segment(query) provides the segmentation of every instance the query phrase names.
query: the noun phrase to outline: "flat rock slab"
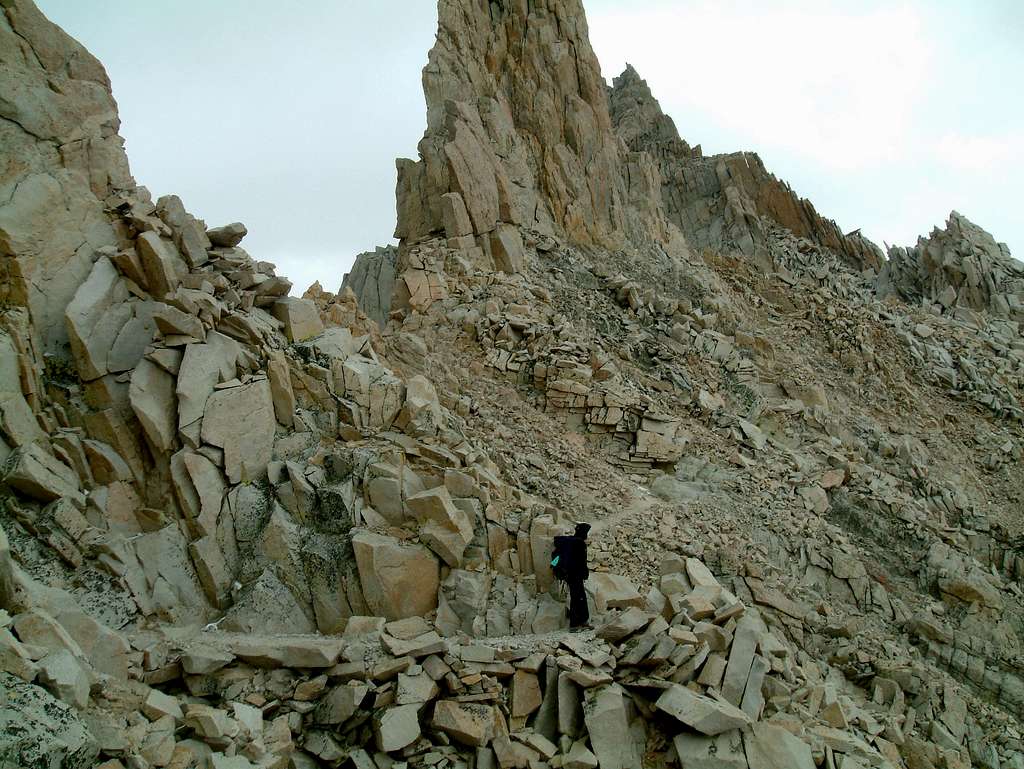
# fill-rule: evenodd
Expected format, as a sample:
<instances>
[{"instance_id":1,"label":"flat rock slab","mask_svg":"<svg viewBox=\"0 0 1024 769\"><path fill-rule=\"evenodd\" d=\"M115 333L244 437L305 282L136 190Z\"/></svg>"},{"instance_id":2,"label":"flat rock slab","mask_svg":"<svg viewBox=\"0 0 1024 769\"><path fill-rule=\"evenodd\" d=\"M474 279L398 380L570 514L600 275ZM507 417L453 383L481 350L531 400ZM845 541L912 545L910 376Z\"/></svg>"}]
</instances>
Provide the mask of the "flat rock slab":
<instances>
[{"instance_id":1,"label":"flat rock slab","mask_svg":"<svg viewBox=\"0 0 1024 769\"><path fill-rule=\"evenodd\" d=\"M302 668L331 668L339 659L344 643L341 638L315 635L303 636L277 636L266 638L240 635L225 638L221 641L227 649L243 660L257 666L271 668L279 667Z\"/></svg>"},{"instance_id":2,"label":"flat rock slab","mask_svg":"<svg viewBox=\"0 0 1024 769\"><path fill-rule=\"evenodd\" d=\"M676 684L664 692L659 698L656 705L659 709L675 718L685 725L705 735L714 736L730 730L742 728L750 723L749 717L740 709L723 700L718 700L694 693L689 688Z\"/></svg>"}]
</instances>

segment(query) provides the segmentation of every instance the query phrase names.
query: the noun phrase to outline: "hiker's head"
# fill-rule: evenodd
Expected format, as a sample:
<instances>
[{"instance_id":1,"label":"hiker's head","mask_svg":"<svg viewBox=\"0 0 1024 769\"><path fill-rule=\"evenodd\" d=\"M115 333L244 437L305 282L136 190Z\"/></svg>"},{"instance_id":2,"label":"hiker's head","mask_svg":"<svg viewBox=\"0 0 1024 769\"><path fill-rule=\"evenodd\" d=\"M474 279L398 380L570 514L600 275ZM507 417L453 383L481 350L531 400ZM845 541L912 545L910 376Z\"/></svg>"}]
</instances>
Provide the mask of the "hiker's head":
<instances>
[{"instance_id":1,"label":"hiker's head","mask_svg":"<svg viewBox=\"0 0 1024 769\"><path fill-rule=\"evenodd\" d=\"M591 530L591 525L587 523L577 523L574 532L574 536L578 537L582 539L586 539L590 530Z\"/></svg>"}]
</instances>

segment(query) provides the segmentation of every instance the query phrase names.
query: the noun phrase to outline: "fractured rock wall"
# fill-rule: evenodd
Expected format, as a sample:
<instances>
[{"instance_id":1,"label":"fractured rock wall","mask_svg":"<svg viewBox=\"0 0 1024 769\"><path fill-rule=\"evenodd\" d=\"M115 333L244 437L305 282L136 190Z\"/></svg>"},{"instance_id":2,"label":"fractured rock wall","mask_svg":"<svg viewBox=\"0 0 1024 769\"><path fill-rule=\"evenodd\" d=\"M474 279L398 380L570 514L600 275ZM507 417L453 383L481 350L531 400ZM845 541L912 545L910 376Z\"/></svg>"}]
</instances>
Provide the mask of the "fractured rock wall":
<instances>
[{"instance_id":1,"label":"fractured rock wall","mask_svg":"<svg viewBox=\"0 0 1024 769\"><path fill-rule=\"evenodd\" d=\"M881 250L857 232L844 235L834 222L820 216L809 201L798 196L787 184L768 172L756 153L742 152L704 157L699 146L693 147L680 138L672 119L663 113L647 85L631 65L614 81L610 91L611 113L616 132L632 150L646 152L656 161L660 174L665 214L683 233L694 248L735 249L770 266L766 246L769 237L759 219L766 218L788 229L793 233L834 251L851 265L860 268L879 268L882 261Z\"/></svg>"},{"instance_id":2,"label":"fractured rock wall","mask_svg":"<svg viewBox=\"0 0 1024 769\"><path fill-rule=\"evenodd\" d=\"M395 278L395 271L398 255L397 249L393 246L377 247L374 251L361 253L355 259L351 270L342 277L341 290L348 288L356 295L360 309L364 312L380 326L385 325L389 313Z\"/></svg>"},{"instance_id":3,"label":"fractured rock wall","mask_svg":"<svg viewBox=\"0 0 1024 769\"><path fill-rule=\"evenodd\" d=\"M990 234L954 210L947 220L945 229L934 228L929 237L921 237L914 247L889 247L887 262L878 279L878 293L882 296L896 296L915 303L923 301L949 312L959 307L990 312L999 316L1024 319L1024 265L1012 258L1006 244L996 242Z\"/></svg>"},{"instance_id":4,"label":"fractured rock wall","mask_svg":"<svg viewBox=\"0 0 1024 769\"><path fill-rule=\"evenodd\" d=\"M0 155L5 159L0 168L0 302L30 307L33 323L48 352L59 351L68 338L63 323L64 308L91 270L93 256L99 248L115 245L119 236L104 210L107 198L118 190L134 187L118 132L119 122L107 75L98 61L28 2L5 2L0 13Z\"/></svg>"},{"instance_id":5,"label":"fractured rock wall","mask_svg":"<svg viewBox=\"0 0 1024 769\"><path fill-rule=\"evenodd\" d=\"M484 8L475 0L443 0L439 4L438 36L422 76L428 111L426 132L419 145L420 161L398 160L398 222L395 235L410 244L439 232L472 248L475 236L489 254L489 235L507 224L565 238L577 243L619 248L629 225L631 202L652 198L651 168L628 170L638 160L622 153L610 122L607 93L590 43L581 1L493 2ZM660 216L656 206L638 204L635 208L656 221Z\"/></svg>"}]
</instances>

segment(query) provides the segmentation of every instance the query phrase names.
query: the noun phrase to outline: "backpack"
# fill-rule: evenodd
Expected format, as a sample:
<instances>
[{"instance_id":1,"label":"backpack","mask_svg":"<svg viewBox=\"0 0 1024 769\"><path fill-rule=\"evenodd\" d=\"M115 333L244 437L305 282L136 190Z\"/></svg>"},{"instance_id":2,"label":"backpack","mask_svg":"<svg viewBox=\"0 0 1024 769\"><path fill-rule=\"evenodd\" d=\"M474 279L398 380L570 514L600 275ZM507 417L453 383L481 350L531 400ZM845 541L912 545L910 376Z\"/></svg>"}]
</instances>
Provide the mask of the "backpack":
<instances>
[{"instance_id":1,"label":"backpack","mask_svg":"<svg viewBox=\"0 0 1024 769\"><path fill-rule=\"evenodd\" d=\"M554 577L560 581L567 581L570 574L570 563L572 556L568 540L573 538L566 536L556 536L554 539L554 547L552 555L551 566Z\"/></svg>"}]
</instances>

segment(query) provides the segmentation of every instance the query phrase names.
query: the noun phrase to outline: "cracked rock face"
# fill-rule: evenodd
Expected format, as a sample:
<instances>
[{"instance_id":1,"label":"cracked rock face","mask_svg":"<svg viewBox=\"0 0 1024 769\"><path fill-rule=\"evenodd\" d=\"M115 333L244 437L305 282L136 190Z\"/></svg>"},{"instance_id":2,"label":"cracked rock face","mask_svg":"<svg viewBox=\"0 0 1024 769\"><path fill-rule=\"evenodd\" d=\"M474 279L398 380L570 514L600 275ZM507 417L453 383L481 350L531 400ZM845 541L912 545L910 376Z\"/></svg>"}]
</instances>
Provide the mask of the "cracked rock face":
<instances>
[{"instance_id":1,"label":"cracked rock face","mask_svg":"<svg viewBox=\"0 0 1024 769\"><path fill-rule=\"evenodd\" d=\"M761 223L762 218L786 228L794 234L833 250L854 267L878 269L883 261L880 249L857 232L844 235L834 222L820 216L809 201L798 196L787 184L768 172L756 153L741 152L705 157L699 145L693 148L679 136L673 120L662 112L646 83L632 66L628 65L623 73L615 78L610 90L611 114L616 132L631 149L648 153L657 163L661 181L661 193L666 214L671 222L678 226L693 247L719 250L735 248L747 256L763 260L769 259L766 248L769 237Z\"/></svg>"},{"instance_id":2,"label":"cracked rock face","mask_svg":"<svg viewBox=\"0 0 1024 769\"><path fill-rule=\"evenodd\" d=\"M399 160L397 237L411 243L440 232L453 239L487 235L501 222L565 237L572 241L614 247L622 243L632 197L651 191L638 189L626 173L627 160L613 132L604 83L589 38L580 0L566 2L492 3L484 10L473 0L445 0L439 4L438 36L422 76L428 111L426 132L419 145L420 161Z\"/></svg>"},{"instance_id":3,"label":"cracked rock face","mask_svg":"<svg viewBox=\"0 0 1024 769\"><path fill-rule=\"evenodd\" d=\"M107 76L101 64L84 48L48 21L31 2L5 2L0 17L0 77L3 81L4 98L0 98L0 156L17 160L3 165L0 176L0 252L0 297L4 302L30 306L37 329L47 350L59 350L68 340L62 315L72 296L88 276L97 250L116 244L116 233L104 210L107 198L121 189L134 187L118 131L119 121Z\"/></svg>"},{"instance_id":4,"label":"cracked rock face","mask_svg":"<svg viewBox=\"0 0 1024 769\"><path fill-rule=\"evenodd\" d=\"M1007 245L996 241L990 234L954 210L950 215L943 230L936 227L928 237L919 237L916 247L890 247L886 265L879 277L878 290L881 296L897 296L911 302L925 301L947 312L953 312L958 308L984 311L1016 320L1024 319L1024 265L1012 258Z\"/></svg>"}]
</instances>

